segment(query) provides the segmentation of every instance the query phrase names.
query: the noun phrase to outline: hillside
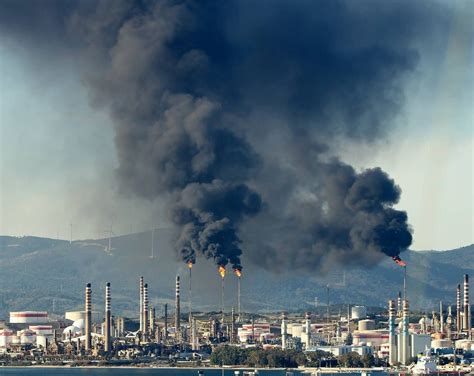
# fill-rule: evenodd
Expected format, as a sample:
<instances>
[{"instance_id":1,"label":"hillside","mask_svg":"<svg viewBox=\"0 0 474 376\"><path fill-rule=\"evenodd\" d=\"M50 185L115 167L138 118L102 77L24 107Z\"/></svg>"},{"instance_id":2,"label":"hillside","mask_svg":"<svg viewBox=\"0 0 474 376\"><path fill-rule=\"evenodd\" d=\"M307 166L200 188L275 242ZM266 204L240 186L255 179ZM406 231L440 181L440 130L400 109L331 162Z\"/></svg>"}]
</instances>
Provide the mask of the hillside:
<instances>
[{"instance_id":1,"label":"hillside","mask_svg":"<svg viewBox=\"0 0 474 376\"><path fill-rule=\"evenodd\" d=\"M151 233L147 232L112 238L112 254L106 253L108 239L74 241L71 245L68 241L29 237L0 237L0 318L6 318L8 311L21 310L45 310L62 314L66 310L81 309L83 302L83 289L86 282L93 282L93 303L102 310L105 282L110 281L112 285L114 311L118 314L135 316L138 302L138 277L143 274L149 284L151 304L156 306L159 314L165 301L173 306L175 276L178 272L182 276L183 304L186 310L188 291L188 271L186 265L176 260L172 249L173 231L160 229L155 231L155 257L150 259L151 243ZM394 298L402 286L402 270L389 259L372 269L349 269L345 273L335 270L324 276L316 272L310 275L295 273L276 275L246 263L244 258L245 272L242 282L242 305L244 310L255 311L293 310L314 308L316 298L322 305L327 301L327 285L329 285L331 303L351 303L384 306L388 298ZM408 263L408 296L414 307L431 308L440 300L454 304L456 284L462 281L462 274L474 271L474 244L460 249L445 251L404 252L403 257ZM220 305L220 281L213 263L199 260L193 269L193 308L204 310L217 310ZM226 279L226 308L236 304L236 278L230 272Z\"/></svg>"}]
</instances>

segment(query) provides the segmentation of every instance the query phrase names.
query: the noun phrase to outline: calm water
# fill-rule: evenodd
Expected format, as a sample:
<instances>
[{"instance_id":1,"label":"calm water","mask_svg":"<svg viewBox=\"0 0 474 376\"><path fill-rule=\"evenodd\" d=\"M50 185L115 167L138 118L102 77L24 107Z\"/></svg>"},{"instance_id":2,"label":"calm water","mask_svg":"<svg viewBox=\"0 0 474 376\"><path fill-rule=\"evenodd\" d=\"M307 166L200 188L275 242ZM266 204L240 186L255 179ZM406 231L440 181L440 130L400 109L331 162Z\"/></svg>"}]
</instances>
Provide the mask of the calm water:
<instances>
[{"instance_id":1,"label":"calm water","mask_svg":"<svg viewBox=\"0 0 474 376\"><path fill-rule=\"evenodd\" d=\"M148 376L152 375L165 376L198 376L198 369L131 369L109 368L100 369L74 368L6 368L0 367L0 375L10 376L69 376L73 375L80 376L129 376ZM234 376L234 369L225 369L223 373L221 369L204 369L204 376ZM260 376L285 376L286 372L283 370L259 370ZM372 372L371 376L382 376L388 374L381 372ZM351 376L359 376L359 373L347 373L338 375ZM294 376L300 376L305 374L298 372L294 372Z\"/></svg>"},{"instance_id":2,"label":"calm water","mask_svg":"<svg viewBox=\"0 0 474 376\"><path fill-rule=\"evenodd\" d=\"M22 375L29 376L69 376L73 375L96 376L125 376L129 375L134 376L147 376L151 375L166 376L198 376L197 369L130 369L108 368L101 369L73 368L0 368L0 375L11 376L18 376ZM223 374L222 369L204 369L204 376L234 376L234 370L230 369L225 369ZM260 376L285 376L285 371L279 370L259 370ZM294 375L298 376L302 373L295 372Z\"/></svg>"}]
</instances>

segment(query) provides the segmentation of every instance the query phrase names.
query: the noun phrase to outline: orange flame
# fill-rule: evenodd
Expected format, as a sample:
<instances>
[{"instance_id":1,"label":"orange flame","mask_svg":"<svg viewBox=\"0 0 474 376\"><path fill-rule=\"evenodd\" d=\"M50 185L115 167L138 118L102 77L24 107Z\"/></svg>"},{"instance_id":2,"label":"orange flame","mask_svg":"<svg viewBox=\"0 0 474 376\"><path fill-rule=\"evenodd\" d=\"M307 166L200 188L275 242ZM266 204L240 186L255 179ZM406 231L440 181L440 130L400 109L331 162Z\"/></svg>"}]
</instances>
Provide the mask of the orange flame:
<instances>
[{"instance_id":1,"label":"orange flame","mask_svg":"<svg viewBox=\"0 0 474 376\"><path fill-rule=\"evenodd\" d=\"M235 276L236 275L239 279L242 275L242 271L239 269L234 269Z\"/></svg>"},{"instance_id":2,"label":"orange flame","mask_svg":"<svg viewBox=\"0 0 474 376\"><path fill-rule=\"evenodd\" d=\"M188 268L191 269L192 269L193 265L192 259L191 261L190 259L187 263Z\"/></svg>"},{"instance_id":3,"label":"orange flame","mask_svg":"<svg viewBox=\"0 0 474 376\"><path fill-rule=\"evenodd\" d=\"M395 262L396 264L397 262L397 265L404 267L406 266L406 263L398 256L393 256L392 258Z\"/></svg>"},{"instance_id":4,"label":"orange flame","mask_svg":"<svg viewBox=\"0 0 474 376\"><path fill-rule=\"evenodd\" d=\"M224 278L225 277L225 273L226 271L225 266L220 265L218 269L219 275L220 273L221 278Z\"/></svg>"}]
</instances>

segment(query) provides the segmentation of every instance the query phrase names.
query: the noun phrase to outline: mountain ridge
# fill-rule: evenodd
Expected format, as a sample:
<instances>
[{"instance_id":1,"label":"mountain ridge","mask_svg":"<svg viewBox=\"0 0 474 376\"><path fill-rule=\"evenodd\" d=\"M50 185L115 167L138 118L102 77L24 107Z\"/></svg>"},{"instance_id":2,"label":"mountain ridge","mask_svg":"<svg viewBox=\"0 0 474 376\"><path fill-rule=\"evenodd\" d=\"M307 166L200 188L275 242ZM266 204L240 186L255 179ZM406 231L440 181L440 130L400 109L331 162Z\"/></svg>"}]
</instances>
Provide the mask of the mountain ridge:
<instances>
[{"instance_id":1,"label":"mountain ridge","mask_svg":"<svg viewBox=\"0 0 474 376\"><path fill-rule=\"evenodd\" d=\"M111 282L114 312L127 316L137 316L139 275L143 275L149 284L151 304L157 307L157 312L161 313L164 302L173 307L175 275L180 273L182 280L183 309L188 310L188 270L184 263L176 259L173 249L175 233L169 229L156 229L155 234L155 257L151 258L151 231L111 238L112 252L108 254L108 238L78 240L73 242L37 237L22 237L0 236L0 318L7 318L8 311L25 310L45 310L60 314L67 310L82 309L84 285L88 282L93 283L93 304L102 309L105 282ZM247 311L310 310L326 302L328 284L331 304L361 304L384 307L388 299L394 299L403 286L403 270L388 258L374 267L344 269L339 265L324 275L317 271L310 273L291 271L279 274L267 271L255 265L249 265L245 254L243 260L245 267L242 279L242 307ZM456 285L462 282L462 275L474 271L474 243L457 249L441 251L406 251L401 255L407 263L408 296L412 307L430 309L438 304L439 300L454 304ZM193 269L193 308L207 311L220 310L220 281L215 266L210 261L198 259ZM229 269L225 281L226 310L236 305L236 278Z\"/></svg>"}]
</instances>

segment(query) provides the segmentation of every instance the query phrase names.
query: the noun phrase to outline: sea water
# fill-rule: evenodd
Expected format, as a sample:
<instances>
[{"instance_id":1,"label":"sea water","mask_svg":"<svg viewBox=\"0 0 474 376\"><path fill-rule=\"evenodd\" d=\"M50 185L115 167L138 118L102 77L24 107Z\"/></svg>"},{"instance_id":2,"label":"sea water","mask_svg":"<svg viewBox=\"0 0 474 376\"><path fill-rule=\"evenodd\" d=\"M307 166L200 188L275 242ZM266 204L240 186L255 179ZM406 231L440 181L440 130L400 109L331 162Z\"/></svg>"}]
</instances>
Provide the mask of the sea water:
<instances>
[{"instance_id":1,"label":"sea water","mask_svg":"<svg viewBox=\"0 0 474 376\"><path fill-rule=\"evenodd\" d=\"M211 369L207 368L203 369L191 368L172 369L168 368L74 368L65 367L51 368L20 367L0 367L0 375L11 376L92 376L149 376L153 375L162 376L198 376L198 371L201 370L205 376L234 376L235 369ZM259 376L286 376L287 371L283 370L258 370ZM334 373L324 373L325 376L337 375L352 376L361 376L360 372L350 372L344 373L336 372ZM310 373L306 374L299 371L291 371L287 373L297 376L310 375ZM368 372L372 376L383 376L389 374L382 372ZM244 375L241 369L240 376Z\"/></svg>"}]
</instances>

